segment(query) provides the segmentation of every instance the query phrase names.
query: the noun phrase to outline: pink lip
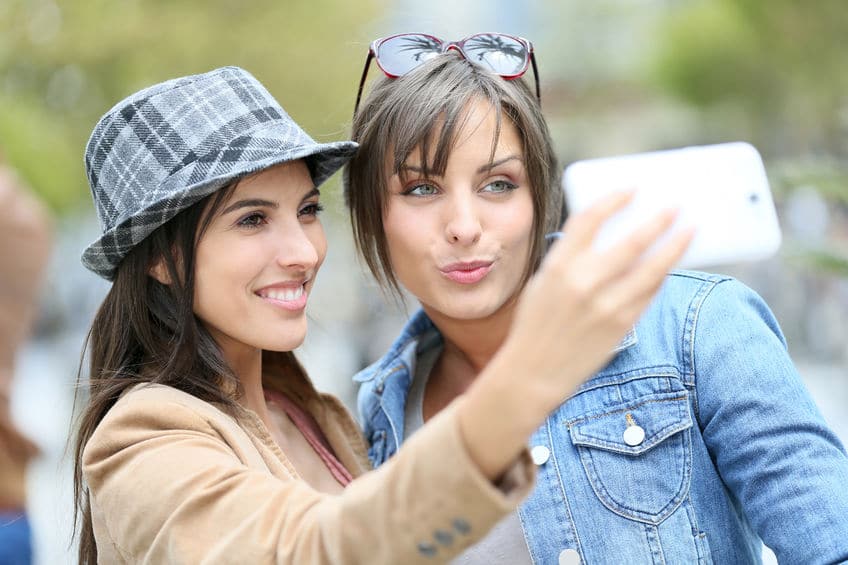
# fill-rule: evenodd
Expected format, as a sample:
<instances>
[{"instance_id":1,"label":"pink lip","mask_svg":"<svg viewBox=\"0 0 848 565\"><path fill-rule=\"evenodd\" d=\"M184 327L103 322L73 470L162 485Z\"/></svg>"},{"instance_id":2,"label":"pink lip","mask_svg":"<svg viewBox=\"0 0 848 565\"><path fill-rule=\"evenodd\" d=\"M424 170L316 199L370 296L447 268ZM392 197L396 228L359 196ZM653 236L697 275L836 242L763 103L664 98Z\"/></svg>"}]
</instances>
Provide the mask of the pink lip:
<instances>
[{"instance_id":1,"label":"pink lip","mask_svg":"<svg viewBox=\"0 0 848 565\"><path fill-rule=\"evenodd\" d=\"M461 262L450 264L440 269L441 274L453 282L461 284L473 284L479 282L490 272L493 263L490 261L475 261L471 262Z\"/></svg>"}]
</instances>

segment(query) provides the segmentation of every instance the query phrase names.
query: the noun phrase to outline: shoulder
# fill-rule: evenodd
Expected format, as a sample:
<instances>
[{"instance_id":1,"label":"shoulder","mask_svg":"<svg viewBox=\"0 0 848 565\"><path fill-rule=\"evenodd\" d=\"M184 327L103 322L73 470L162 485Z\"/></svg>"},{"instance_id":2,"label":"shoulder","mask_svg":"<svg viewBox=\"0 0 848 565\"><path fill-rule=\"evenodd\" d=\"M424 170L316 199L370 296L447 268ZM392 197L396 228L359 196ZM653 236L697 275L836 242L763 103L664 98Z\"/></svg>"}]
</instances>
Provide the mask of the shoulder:
<instances>
[{"instance_id":1,"label":"shoulder","mask_svg":"<svg viewBox=\"0 0 848 565\"><path fill-rule=\"evenodd\" d=\"M659 300L668 303L686 307L694 303L701 303L718 285L742 285L735 279L726 275L698 271L680 270L670 272L664 284L659 293Z\"/></svg>"},{"instance_id":2,"label":"shoulder","mask_svg":"<svg viewBox=\"0 0 848 565\"><path fill-rule=\"evenodd\" d=\"M703 272L678 270L670 273L645 315L646 320L657 323L661 319L675 319L683 323L695 325L704 311L719 311L730 312L751 309L761 314L768 312L768 308L758 294L740 281L730 276Z\"/></svg>"},{"instance_id":3,"label":"shoulder","mask_svg":"<svg viewBox=\"0 0 848 565\"><path fill-rule=\"evenodd\" d=\"M380 385L387 376L410 364L411 359L416 355L419 342L424 336L438 334L438 330L423 310L419 310L408 320L398 336L383 356L369 366L355 374L353 378L355 382L362 383L362 387L366 389L372 389Z\"/></svg>"},{"instance_id":4,"label":"shoulder","mask_svg":"<svg viewBox=\"0 0 848 565\"><path fill-rule=\"evenodd\" d=\"M663 363L675 365L685 374L692 374L696 351L702 352L712 350L731 339L738 340L752 335L777 337L779 342L783 339L778 325L768 307L758 294L741 282L730 276L696 271L672 271L635 328L637 347L628 347L632 354L621 357L619 364L626 362L628 367L633 363Z\"/></svg>"},{"instance_id":5,"label":"shoulder","mask_svg":"<svg viewBox=\"0 0 848 565\"><path fill-rule=\"evenodd\" d=\"M747 325L745 321L759 323L765 322L773 332L780 333L778 325L771 310L761 296L751 288L733 277L692 271L674 271L668 277L657 302L660 308L671 309L683 315L696 330L698 326L723 322Z\"/></svg>"},{"instance_id":6,"label":"shoulder","mask_svg":"<svg viewBox=\"0 0 848 565\"><path fill-rule=\"evenodd\" d=\"M441 334L422 309L412 316L388 351L377 361L354 376L354 381L359 383L357 406L360 421L367 435L372 424L372 419L379 411L381 405L385 404L395 417L401 417L408 389L411 384L419 353L440 345L442 341Z\"/></svg>"},{"instance_id":7,"label":"shoulder","mask_svg":"<svg viewBox=\"0 0 848 565\"><path fill-rule=\"evenodd\" d=\"M753 346L763 347L757 353L764 356L784 355L786 347L785 338L774 315L764 300L751 288L733 277L690 271L677 271L670 274L663 288L641 322L642 335L654 333L663 336L662 343L673 343L681 354L680 358L687 372L695 373L696 358L717 357L740 354L747 349L747 354L753 354Z\"/></svg>"},{"instance_id":8,"label":"shoulder","mask_svg":"<svg viewBox=\"0 0 848 565\"><path fill-rule=\"evenodd\" d=\"M221 428L238 428L235 420L214 405L185 392L168 386L155 384L142 384L132 388L122 395L104 416L87 443L83 457L87 462L129 446L158 438L180 434L206 435L219 437Z\"/></svg>"},{"instance_id":9,"label":"shoulder","mask_svg":"<svg viewBox=\"0 0 848 565\"><path fill-rule=\"evenodd\" d=\"M125 393L121 397L107 414L104 420L120 418L129 414L137 416L141 413L148 414L159 419L167 420L194 419L222 419L232 421L232 418L213 404L181 390L165 385L149 383L135 386Z\"/></svg>"}]
</instances>

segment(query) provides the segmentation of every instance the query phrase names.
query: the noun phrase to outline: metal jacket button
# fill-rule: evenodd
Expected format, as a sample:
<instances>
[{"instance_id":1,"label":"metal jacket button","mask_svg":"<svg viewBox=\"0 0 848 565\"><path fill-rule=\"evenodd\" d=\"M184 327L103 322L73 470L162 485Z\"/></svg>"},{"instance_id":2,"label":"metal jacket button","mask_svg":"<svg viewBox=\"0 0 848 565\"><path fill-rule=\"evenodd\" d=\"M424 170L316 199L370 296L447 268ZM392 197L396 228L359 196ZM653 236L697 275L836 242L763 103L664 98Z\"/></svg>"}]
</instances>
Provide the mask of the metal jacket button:
<instances>
[{"instance_id":1,"label":"metal jacket button","mask_svg":"<svg viewBox=\"0 0 848 565\"><path fill-rule=\"evenodd\" d=\"M639 445L645 440L645 432L643 428L637 424L631 414L627 412L626 419L627 426L623 434L624 442L629 446L634 447Z\"/></svg>"},{"instance_id":2,"label":"metal jacket button","mask_svg":"<svg viewBox=\"0 0 848 565\"><path fill-rule=\"evenodd\" d=\"M578 551L574 549L565 549L559 554L558 561L558 565L580 565L581 562Z\"/></svg>"},{"instance_id":3,"label":"metal jacket button","mask_svg":"<svg viewBox=\"0 0 848 565\"><path fill-rule=\"evenodd\" d=\"M547 462L550 457L550 450L545 446L541 445L537 445L532 448L530 452L533 463L540 466Z\"/></svg>"},{"instance_id":4,"label":"metal jacket button","mask_svg":"<svg viewBox=\"0 0 848 565\"><path fill-rule=\"evenodd\" d=\"M626 428L623 434L623 439L628 446L634 447L640 445L644 440L645 436L645 432L643 428L637 425L633 425Z\"/></svg>"}]
</instances>

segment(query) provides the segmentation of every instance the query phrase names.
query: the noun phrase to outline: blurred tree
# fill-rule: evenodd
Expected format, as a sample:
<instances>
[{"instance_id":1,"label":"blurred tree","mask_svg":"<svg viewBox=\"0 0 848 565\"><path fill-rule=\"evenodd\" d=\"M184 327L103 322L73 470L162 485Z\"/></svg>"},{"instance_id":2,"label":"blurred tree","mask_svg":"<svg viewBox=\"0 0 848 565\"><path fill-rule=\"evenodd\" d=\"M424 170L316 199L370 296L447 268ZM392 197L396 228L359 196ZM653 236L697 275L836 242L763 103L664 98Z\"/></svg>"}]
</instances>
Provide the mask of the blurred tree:
<instances>
[{"instance_id":1,"label":"blurred tree","mask_svg":"<svg viewBox=\"0 0 848 565\"><path fill-rule=\"evenodd\" d=\"M814 187L833 205L844 211L848 205L848 75L845 65L845 55L848 51L848 11L845 0L821 0L805 3L794 0L700 0L679 4L661 23L655 76L659 84L686 101L702 109L705 115L703 122L715 137L724 137L719 132L748 132L748 139L763 150L776 191L784 193L799 187ZM848 276L848 254L843 250L813 249L806 256L814 265Z\"/></svg>"},{"instance_id":2,"label":"blurred tree","mask_svg":"<svg viewBox=\"0 0 848 565\"><path fill-rule=\"evenodd\" d=\"M254 73L313 136L325 140L341 138L347 132L357 81L370 37L366 26L380 6L376 0L355 3L329 0L251 1L219 0L1 0L0 5L0 145L8 160L22 171L34 188L59 212L88 201L81 156L84 144L97 118L122 97L146 85L180 75L202 72L223 65L239 65Z\"/></svg>"},{"instance_id":3,"label":"blurred tree","mask_svg":"<svg viewBox=\"0 0 848 565\"><path fill-rule=\"evenodd\" d=\"M747 116L752 132L762 147L772 154L848 154L848 97L848 76L844 61L848 46L848 13L844 0L820 0L814 3L802 3L795 0L702 0L682 4L661 23L657 76L662 84L689 102L699 107L736 106L744 111L731 117L734 121L741 115Z\"/></svg>"}]
</instances>

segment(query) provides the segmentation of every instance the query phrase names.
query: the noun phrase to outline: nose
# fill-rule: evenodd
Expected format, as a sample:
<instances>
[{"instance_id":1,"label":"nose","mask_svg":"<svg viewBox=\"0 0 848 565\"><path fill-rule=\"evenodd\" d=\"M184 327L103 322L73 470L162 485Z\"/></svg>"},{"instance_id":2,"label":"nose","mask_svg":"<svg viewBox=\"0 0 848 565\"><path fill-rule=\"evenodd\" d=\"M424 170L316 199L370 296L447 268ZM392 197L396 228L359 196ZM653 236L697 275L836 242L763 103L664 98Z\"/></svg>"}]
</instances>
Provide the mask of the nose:
<instances>
[{"instance_id":1,"label":"nose","mask_svg":"<svg viewBox=\"0 0 848 565\"><path fill-rule=\"evenodd\" d=\"M314 234L310 235L300 224L290 225L277 235L278 242L276 261L283 268L307 271L315 269L322 259L324 247L320 241L312 241L317 238Z\"/></svg>"},{"instance_id":2,"label":"nose","mask_svg":"<svg viewBox=\"0 0 848 565\"><path fill-rule=\"evenodd\" d=\"M452 205L448 207L447 217L445 227L445 233L446 237L450 243L465 246L471 245L479 241L482 230L481 222L472 197L459 196L453 199Z\"/></svg>"}]
</instances>

